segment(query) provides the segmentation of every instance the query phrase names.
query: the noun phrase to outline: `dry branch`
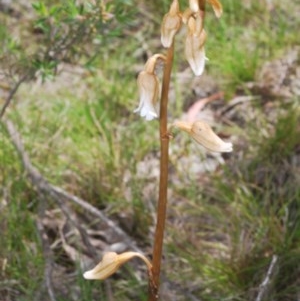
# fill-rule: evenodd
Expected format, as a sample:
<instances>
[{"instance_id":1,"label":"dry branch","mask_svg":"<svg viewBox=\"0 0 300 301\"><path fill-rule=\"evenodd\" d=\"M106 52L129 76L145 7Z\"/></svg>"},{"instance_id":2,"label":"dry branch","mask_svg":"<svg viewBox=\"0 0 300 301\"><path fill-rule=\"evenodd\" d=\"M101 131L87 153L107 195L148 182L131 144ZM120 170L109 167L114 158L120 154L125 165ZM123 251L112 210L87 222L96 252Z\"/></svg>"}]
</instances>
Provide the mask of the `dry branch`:
<instances>
[{"instance_id":1,"label":"dry branch","mask_svg":"<svg viewBox=\"0 0 300 301\"><path fill-rule=\"evenodd\" d=\"M27 74L23 76L15 83L15 84L9 92L9 93L5 100L3 107L1 108L0 115L0 120L4 115L6 110L10 104L13 98L13 97L19 88L22 83L27 80L30 76Z\"/></svg>"},{"instance_id":2,"label":"dry branch","mask_svg":"<svg viewBox=\"0 0 300 301\"><path fill-rule=\"evenodd\" d=\"M74 225L79 231L84 243L88 248L89 244L92 247L88 250L92 252L91 256L95 261L96 251L93 245L89 242L88 235L85 231L72 216L70 209L64 201L68 201L79 206L101 220L117 234L129 248L129 249L140 253L144 253L136 246L136 244L114 221L110 219L98 209L84 200L67 192L61 188L50 184L32 164L29 157L24 148L20 135L12 121L4 117L1 121L6 128L11 140L19 155L30 182L34 185L42 196L43 202L45 201L45 195L51 196L58 205L66 216ZM51 260L49 260L47 265L45 268L45 285L48 291L51 301L55 301L55 297L53 293L51 282ZM187 291L176 284L173 290L187 295ZM38 222L38 229L41 235L45 234L42 224ZM188 293L189 297L193 300L197 301L198 299L192 293ZM47 247L47 242L44 241L45 253L49 251ZM173 283L168 280L168 282ZM111 295L111 300L113 300Z\"/></svg>"},{"instance_id":3,"label":"dry branch","mask_svg":"<svg viewBox=\"0 0 300 301\"><path fill-rule=\"evenodd\" d=\"M45 260L45 264L44 277L45 285L47 289L49 297L51 301L56 301L56 299L53 287L52 278L52 272L54 263L52 249L51 251L49 240L47 236L43 225L40 219L38 219L37 222L37 227L40 237L42 243L42 247ZM39 211L39 214L44 215L44 209L43 209ZM45 199L43 198L42 202L45 202Z\"/></svg>"},{"instance_id":4,"label":"dry branch","mask_svg":"<svg viewBox=\"0 0 300 301\"><path fill-rule=\"evenodd\" d=\"M99 210L84 200L67 192L61 188L51 185L31 163L28 155L25 150L19 133L11 120L6 118L2 120L12 141L21 159L24 168L31 182L41 193L45 193L52 197L67 217L75 226L79 231L82 239L84 243L94 259L98 258L95 248L91 244L88 238L88 236L84 228L74 219L70 213L70 210L64 200L71 201L89 212L100 219L118 235L122 238L124 243L132 250L139 252L141 252L140 250L128 235L113 221L106 216Z\"/></svg>"}]
</instances>

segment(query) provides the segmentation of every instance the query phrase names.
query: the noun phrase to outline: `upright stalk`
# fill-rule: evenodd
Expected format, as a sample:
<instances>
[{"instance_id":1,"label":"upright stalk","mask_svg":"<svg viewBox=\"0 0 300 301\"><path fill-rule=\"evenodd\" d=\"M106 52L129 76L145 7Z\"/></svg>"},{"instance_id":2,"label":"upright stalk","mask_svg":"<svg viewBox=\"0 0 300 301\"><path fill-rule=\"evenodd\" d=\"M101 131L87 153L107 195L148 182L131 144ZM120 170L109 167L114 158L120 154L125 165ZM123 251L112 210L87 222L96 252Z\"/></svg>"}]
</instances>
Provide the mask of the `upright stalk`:
<instances>
[{"instance_id":1,"label":"upright stalk","mask_svg":"<svg viewBox=\"0 0 300 301\"><path fill-rule=\"evenodd\" d=\"M167 203L168 170L169 152L169 144L168 121L167 117L168 111L167 112L169 90L174 50L174 41L171 46L168 48L166 58L164 69L163 78L160 107L160 147L161 151L160 164L160 171L159 194L157 213L157 221L155 233L153 250L152 271L153 277L152 279L153 283L150 283L149 296L148 301L154 301L158 300L159 283L161 262L162 256L164 232L165 227Z\"/></svg>"}]
</instances>

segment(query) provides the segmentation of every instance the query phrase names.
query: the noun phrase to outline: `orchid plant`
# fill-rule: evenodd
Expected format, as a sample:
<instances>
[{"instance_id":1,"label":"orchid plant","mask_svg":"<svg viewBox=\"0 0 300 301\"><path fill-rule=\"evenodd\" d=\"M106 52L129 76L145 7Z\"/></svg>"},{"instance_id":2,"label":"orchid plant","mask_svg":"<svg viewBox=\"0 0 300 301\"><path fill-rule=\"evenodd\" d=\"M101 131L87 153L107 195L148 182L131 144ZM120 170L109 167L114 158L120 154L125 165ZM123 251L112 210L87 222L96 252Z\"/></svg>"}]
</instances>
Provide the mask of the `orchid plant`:
<instances>
[{"instance_id":1,"label":"orchid plant","mask_svg":"<svg viewBox=\"0 0 300 301\"><path fill-rule=\"evenodd\" d=\"M149 58L137 79L140 100L139 105L134 112L138 113L142 117L149 121L159 118L160 130L160 148L161 152L160 163L159 196L157 208L157 220L153 248L152 263L142 254L134 252L126 252L118 255L114 253L108 253L104 255L102 260L92 271L88 271L83 275L87 279L98 279L102 280L108 277L118 270L120 266L129 260L134 257L139 257L145 262L148 269L149 281L149 301L155 301L159 299L159 284L165 225L166 218L167 204L168 171L169 151L169 142L172 136L171 131L174 127L187 133L197 142L210 151L217 152L232 152L232 143L224 141L216 135L208 124L200 120L191 123L183 121L177 121L168 126L168 97L173 60L175 36L183 26L187 26L187 34L185 42L185 56L192 70L196 76L200 76L204 72L206 59L204 47L207 35L204 29L204 20L206 4L206 0L189 0L187 8L181 12L178 0L173 0L170 6L169 12L164 16L161 27L161 41L163 46L167 49L165 54L155 54ZM158 77L155 72L156 66L159 60L163 61L164 67L160 100L160 109L158 114L157 108L160 88L160 82ZM208 0L218 18L222 15L222 4L217 0Z\"/></svg>"}]
</instances>

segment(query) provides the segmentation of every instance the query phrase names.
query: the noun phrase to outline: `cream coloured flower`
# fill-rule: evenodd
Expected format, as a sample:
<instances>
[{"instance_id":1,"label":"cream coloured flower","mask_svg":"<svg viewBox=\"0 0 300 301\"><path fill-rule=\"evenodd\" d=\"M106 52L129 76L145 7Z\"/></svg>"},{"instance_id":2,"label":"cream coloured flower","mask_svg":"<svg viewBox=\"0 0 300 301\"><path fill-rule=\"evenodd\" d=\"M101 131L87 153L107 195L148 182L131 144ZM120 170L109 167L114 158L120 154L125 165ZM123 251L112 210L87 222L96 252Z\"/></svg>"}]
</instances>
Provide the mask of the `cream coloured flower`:
<instances>
[{"instance_id":1,"label":"cream coloured flower","mask_svg":"<svg viewBox=\"0 0 300 301\"><path fill-rule=\"evenodd\" d=\"M217 136L208 124L202 121L197 121L193 123L186 122L182 121L177 121L172 125L186 132L197 142L209 150L215 152L231 152L233 149L232 143L223 141L222 139Z\"/></svg>"},{"instance_id":2,"label":"cream coloured flower","mask_svg":"<svg viewBox=\"0 0 300 301\"><path fill-rule=\"evenodd\" d=\"M181 26L181 20L179 8L179 4L178 0L173 0L169 11L164 17L162 22L161 31L161 41L163 46L167 48L171 46L174 39L175 34L177 33Z\"/></svg>"},{"instance_id":3,"label":"cream coloured flower","mask_svg":"<svg viewBox=\"0 0 300 301\"><path fill-rule=\"evenodd\" d=\"M140 100L138 108L134 110L135 113L139 113L141 117L143 117L149 121L154 119L158 117L155 107L158 98L159 90L159 81L154 71L157 60L160 59L165 60L165 56L161 54L156 54L149 58L145 65L144 70L140 72L138 76L137 81L139 93L139 98Z\"/></svg>"},{"instance_id":4,"label":"cream coloured flower","mask_svg":"<svg viewBox=\"0 0 300 301\"><path fill-rule=\"evenodd\" d=\"M142 71L139 75L137 80L138 86L139 91L140 101L138 108L134 110L135 113L139 113L141 117L143 117L147 120L149 121L154 119L158 117L155 107L155 105L157 101L159 90L159 82L157 76L153 73L147 73L146 71Z\"/></svg>"},{"instance_id":5,"label":"cream coloured flower","mask_svg":"<svg viewBox=\"0 0 300 301\"><path fill-rule=\"evenodd\" d=\"M135 252L127 252L120 254L118 254L114 252L109 252L103 255L102 261L91 270L85 272L83 275L84 278L90 280L103 280L107 278L116 272L120 267L122 265L131 259L135 257L138 257L142 259L146 264L150 274L151 272L152 266L148 259L143 255L139 253Z\"/></svg>"},{"instance_id":6,"label":"cream coloured flower","mask_svg":"<svg viewBox=\"0 0 300 301\"><path fill-rule=\"evenodd\" d=\"M188 32L185 43L185 54L191 68L196 76L200 76L203 72L205 67L205 61L206 59L204 46L206 38L206 33L203 27L202 16L198 13L195 20L195 17L190 17L188 21Z\"/></svg>"}]
</instances>

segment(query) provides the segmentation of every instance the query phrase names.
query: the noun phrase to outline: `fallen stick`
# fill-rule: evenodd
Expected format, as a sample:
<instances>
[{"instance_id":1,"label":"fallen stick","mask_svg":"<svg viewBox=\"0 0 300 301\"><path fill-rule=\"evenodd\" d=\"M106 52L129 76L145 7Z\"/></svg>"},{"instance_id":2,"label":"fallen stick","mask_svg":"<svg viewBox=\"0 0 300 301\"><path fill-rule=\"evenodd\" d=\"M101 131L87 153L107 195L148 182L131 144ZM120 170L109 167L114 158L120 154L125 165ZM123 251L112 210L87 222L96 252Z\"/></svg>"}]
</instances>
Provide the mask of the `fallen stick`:
<instances>
[{"instance_id":1,"label":"fallen stick","mask_svg":"<svg viewBox=\"0 0 300 301\"><path fill-rule=\"evenodd\" d=\"M3 117L1 121L6 128L11 140L19 155L28 177L32 184L37 188L40 193L46 193L53 198L58 203L65 215L66 213L65 205L62 199L69 201L79 206L97 217L110 227L118 235L122 238L124 243L128 246L129 249L138 252L143 253L132 240L114 221L110 219L98 209L84 200L76 196L71 194L59 187L50 184L32 164L28 155L25 150L19 133L11 120ZM201 301L191 293L187 292L186 288L181 288L177 283L174 290L190 297L190 300ZM82 239L88 239L88 235L86 234ZM47 276L45 281L49 281L49 277ZM47 288L49 294L49 284ZM69 214L68 218L72 218ZM49 270L44 272L49 273ZM170 283L173 282L166 280Z\"/></svg>"},{"instance_id":2,"label":"fallen stick","mask_svg":"<svg viewBox=\"0 0 300 301\"><path fill-rule=\"evenodd\" d=\"M33 165L32 165L28 155L25 150L19 133L11 120L6 118L1 120L6 128L11 140L15 147L21 159L24 168L32 184L40 191L45 192L53 198L60 206L63 211L73 223L77 223L71 217L68 213L66 208L66 204L63 203L62 199L68 200L78 205L100 219L111 228L112 228L115 233L121 237L123 241L128 247L128 248L137 252L142 252L136 245L128 235L113 221L106 216L99 210L95 207L84 200L67 192L61 188L53 185L49 183ZM94 256L96 255L91 244L89 243L87 234L86 234L84 229L78 224L77 227L85 244L87 245L92 252Z\"/></svg>"},{"instance_id":3,"label":"fallen stick","mask_svg":"<svg viewBox=\"0 0 300 301\"><path fill-rule=\"evenodd\" d=\"M26 74L19 79L11 89L9 92L3 105L0 112L0 119L3 117L6 111L6 110L10 104L13 98L13 97L19 88L22 83L28 79L31 78L32 75Z\"/></svg>"}]
</instances>

